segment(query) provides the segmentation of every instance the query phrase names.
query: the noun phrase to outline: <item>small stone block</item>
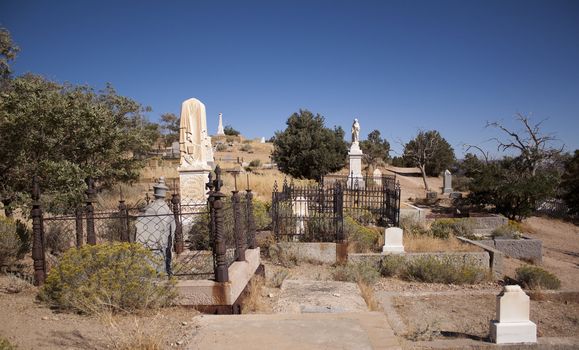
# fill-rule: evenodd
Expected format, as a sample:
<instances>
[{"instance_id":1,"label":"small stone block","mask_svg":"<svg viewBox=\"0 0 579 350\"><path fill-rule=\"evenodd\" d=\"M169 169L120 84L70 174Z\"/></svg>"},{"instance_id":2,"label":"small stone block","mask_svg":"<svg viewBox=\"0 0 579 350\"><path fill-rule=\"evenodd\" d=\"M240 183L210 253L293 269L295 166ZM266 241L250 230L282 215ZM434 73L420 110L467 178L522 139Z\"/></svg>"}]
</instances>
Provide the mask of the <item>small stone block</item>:
<instances>
[{"instance_id":1,"label":"small stone block","mask_svg":"<svg viewBox=\"0 0 579 350\"><path fill-rule=\"evenodd\" d=\"M532 321L520 322L510 322L506 323L504 322L500 323L494 320L490 324L490 336L492 341L497 344L522 343L537 343L537 333L536 326Z\"/></svg>"},{"instance_id":2,"label":"small stone block","mask_svg":"<svg viewBox=\"0 0 579 350\"><path fill-rule=\"evenodd\" d=\"M383 253L399 253L404 252L403 239L403 229L396 227L392 227L385 230L385 243L383 247Z\"/></svg>"}]
</instances>

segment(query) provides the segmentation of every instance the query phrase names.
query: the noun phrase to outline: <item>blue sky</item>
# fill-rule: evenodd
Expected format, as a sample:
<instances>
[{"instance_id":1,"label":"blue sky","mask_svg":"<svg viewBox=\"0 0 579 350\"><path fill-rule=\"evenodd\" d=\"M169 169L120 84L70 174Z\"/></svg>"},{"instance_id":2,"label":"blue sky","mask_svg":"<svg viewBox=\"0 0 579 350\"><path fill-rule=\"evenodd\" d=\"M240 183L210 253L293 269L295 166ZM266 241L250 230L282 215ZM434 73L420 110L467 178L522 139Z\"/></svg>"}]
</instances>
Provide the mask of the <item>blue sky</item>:
<instances>
[{"instance_id":1,"label":"blue sky","mask_svg":"<svg viewBox=\"0 0 579 350\"><path fill-rule=\"evenodd\" d=\"M33 72L61 82L66 81L101 88L109 81L122 94L154 108L148 117L154 121L164 112L179 113L181 101L194 96L206 104L210 133L216 133L218 112L223 112L225 124L230 124L248 137L269 137L277 130L283 130L288 117L302 107L325 116L327 126L339 125L348 131L354 117L360 118L362 139L373 129L379 129L397 151L420 130L437 129L451 144L460 158L463 143L479 144L494 152L496 148L488 139L499 134L497 130L485 129L486 121L502 121L510 127L518 127L512 117L518 111L538 120L549 118L543 125L544 131L555 133L569 151L579 147L579 1L337 1L52 1L0 0L0 25L8 29L21 51L13 66L16 74Z\"/></svg>"}]
</instances>

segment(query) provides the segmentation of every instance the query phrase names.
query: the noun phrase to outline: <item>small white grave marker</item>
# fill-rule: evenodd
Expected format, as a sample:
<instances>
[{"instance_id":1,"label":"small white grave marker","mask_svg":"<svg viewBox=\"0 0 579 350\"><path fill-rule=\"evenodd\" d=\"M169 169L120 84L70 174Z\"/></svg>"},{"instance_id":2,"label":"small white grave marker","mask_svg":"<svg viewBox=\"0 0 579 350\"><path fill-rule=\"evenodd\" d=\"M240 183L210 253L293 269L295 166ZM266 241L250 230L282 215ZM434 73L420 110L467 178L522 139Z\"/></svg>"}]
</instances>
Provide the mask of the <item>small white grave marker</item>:
<instances>
[{"instance_id":1,"label":"small white grave marker","mask_svg":"<svg viewBox=\"0 0 579 350\"><path fill-rule=\"evenodd\" d=\"M403 229L396 227L390 227L385 230L385 243L383 247L383 253L404 253L403 238Z\"/></svg>"},{"instance_id":2,"label":"small white grave marker","mask_svg":"<svg viewBox=\"0 0 579 350\"><path fill-rule=\"evenodd\" d=\"M490 333L492 341L498 344L519 343L537 343L536 330L536 325L529 320L530 310L530 300L528 295L517 285L505 286L503 292L497 296L496 320L492 320L490 324Z\"/></svg>"}]
</instances>

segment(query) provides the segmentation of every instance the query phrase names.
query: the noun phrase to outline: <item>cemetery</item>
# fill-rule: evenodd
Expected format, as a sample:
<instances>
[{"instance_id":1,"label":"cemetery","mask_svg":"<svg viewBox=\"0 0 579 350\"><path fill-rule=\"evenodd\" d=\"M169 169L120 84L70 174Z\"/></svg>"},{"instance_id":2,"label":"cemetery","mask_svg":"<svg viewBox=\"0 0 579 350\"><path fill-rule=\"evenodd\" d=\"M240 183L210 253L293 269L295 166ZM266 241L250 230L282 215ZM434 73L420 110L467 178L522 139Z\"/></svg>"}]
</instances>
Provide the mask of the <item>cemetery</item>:
<instances>
[{"instance_id":1,"label":"cemetery","mask_svg":"<svg viewBox=\"0 0 579 350\"><path fill-rule=\"evenodd\" d=\"M529 62L487 70L497 51L506 62L513 55L499 39L517 34L501 32L511 26L496 20L500 35L488 33L487 24L470 33L427 25L424 37L412 31L423 27L405 17L398 23L395 4L300 4L299 11L283 7L200 4L145 4L138 9L120 2L112 13L123 17L123 25L108 24L97 10L91 10L100 32L94 32L92 20L74 6L53 4L46 18L60 18L59 12L87 22L81 26L69 22L78 40L47 35L56 29L14 4L5 4L24 24L36 19L47 32L46 66L38 65L38 50L14 67L13 62L20 50L7 28L0 27L0 349L113 349L117 350L200 349L407 349L579 349L579 150L566 146L550 129L553 125L522 112L507 120L486 121L484 132L473 128L483 114L502 113L516 103L534 101L537 111L563 113L565 129L572 129L574 82L558 79L552 65L571 76L576 66L544 57L534 63L550 74L547 81ZM545 15L560 26L538 25L527 30L569 58L577 52L564 50L553 32L577 28L567 4L557 1L531 13ZM93 54L94 60L72 56L66 65L81 67L65 81L49 67L56 65L51 51L65 51L60 42ZM40 33L10 20L22 42L32 46ZM550 91L526 91L534 85L558 86L556 105L544 105ZM511 85L503 76L533 78L542 84ZM458 32L470 41L487 45L482 52L457 43ZM425 3L421 22L439 21L435 9ZM522 52L539 44L519 38L513 45ZM158 112L128 96L147 96ZM93 87L111 78L119 80L119 92L108 82L103 89ZM477 25L460 11L461 29ZM389 52L368 43L377 33ZM519 15L538 4L515 4ZM82 45L80 39L107 53L106 57ZM447 48L431 38L440 36L453 43ZM495 12L509 14L513 11L492 3ZM138 38L126 31L124 21L137 30ZM451 18L458 3L448 8L439 4ZM389 61L400 52L411 52L399 61ZM42 73L26 72L33 61ZM454 74L466 61L474 66ZM300 106L309 103L324 115ZM30 3L28 11L45 6ZM461 55L437 56L455 50Z\"/></svg>"}]
</instances>

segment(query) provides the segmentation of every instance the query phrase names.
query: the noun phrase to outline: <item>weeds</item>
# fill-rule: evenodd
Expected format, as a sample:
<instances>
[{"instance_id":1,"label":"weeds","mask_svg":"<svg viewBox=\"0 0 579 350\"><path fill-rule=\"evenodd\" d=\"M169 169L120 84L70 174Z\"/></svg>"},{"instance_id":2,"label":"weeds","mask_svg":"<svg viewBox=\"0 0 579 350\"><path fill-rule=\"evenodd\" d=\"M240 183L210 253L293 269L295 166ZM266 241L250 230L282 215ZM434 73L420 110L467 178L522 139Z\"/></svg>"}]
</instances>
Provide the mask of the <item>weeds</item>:
<instances>
[{"instance_id":1,"label":"weeds","mask_svg":"<svg viewBox=\"0 0 579 350\"><path fill-rule=\"evenodd\" d=\"M484 270L466 263L460 264L449 259L438 259L434 257L420 257L406 262L404 269L401 272L401 277L406 280L433 283L460 284L473 284L481 282L487 278L487 274Z\"/></svg>"},{"instance_id":2,"label":"weeds","mask_svg":"<svg viewBox=\"0 0 579 350\"><path fill-rule=\"evenodd\" d=\"M528 266L523 266L516 269L516 279L526 288L535 290L540 289L559 289L561 286L561 282L558 277L551 273L539 267L535 266Z\"/></svg>"},{"instance_id":3,"label":"weeds","mask_svg":"<svg viewBox=\"0 0 579 350\"><path fill-rule=\"evenodd\" d=\"M5 338L1 336L0 337L0 350L16 350L17 348L17 347L13 345Z\"/></svg>"},{"instance_id":4,"label":"weeds","mask_svg":"<svg viewBox=\"0 0 579 350\"><path fill-rule=\"evenodd\" d=\"M275 272L269 282L270 285L275 288L280 288L283 283L283 282L289 275L289 271L286 269L280 269L276 271Z\"/></svg>"},{"instance_id":5,"label":"weeds","mask_svg":"<svg viewBox=\"0 0 579 350\"><path fill-rule=\"evenodd\" d=\"M263 312L267 311L266 305L264 304L261 293L263 288L265 284L264 280L262 276L256 275L249 283L249 287L245 299L243 300L242 311L243 314L248 313Z\"/></svg>"},{"instance_id":6,"label":"weeds","mask_svg":"<svg viewBox=\"0 0 579 350\"><path fill-rule=\"evenodd\" d=\"M358 286L360 290L361 294L367 305L371 312L372 311L380 311L380 306L377 300L376 300L372 286L367 284L363 282L358 282Z\"/></svg>"},{"instance_id":7,"label":"weeds","mask_svg":"<svg viewBox=\"0 0 579 350\"><path fill-rule=\"evenodd\" d=\"M334 280L338 281L342 281L362 283L369 285L373 284L379 277L380 275L379 271L370 263L365 262L363 263L350 263L336 266L333 272L333 276Z\"/></svg>"}]
</instances>

